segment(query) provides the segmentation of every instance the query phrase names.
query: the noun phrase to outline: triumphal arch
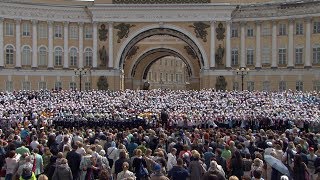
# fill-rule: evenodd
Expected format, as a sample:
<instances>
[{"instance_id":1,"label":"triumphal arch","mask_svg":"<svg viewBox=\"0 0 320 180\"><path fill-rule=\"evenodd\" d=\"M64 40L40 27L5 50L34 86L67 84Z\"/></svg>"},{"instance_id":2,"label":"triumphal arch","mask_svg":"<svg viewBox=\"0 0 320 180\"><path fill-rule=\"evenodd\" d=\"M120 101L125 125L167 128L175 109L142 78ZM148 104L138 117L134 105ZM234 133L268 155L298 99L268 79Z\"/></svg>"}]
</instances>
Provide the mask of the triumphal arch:
<instances>
[{"instance_id":1,"label":"triumphal arch","mask_svg":"<svg viewBox=\"0 0 320 180\"><path fill-rule=\"evenodd\" d=\"M110 90L131 89L141 89L147 79L147 75L150 68L156 61L164 57L170 56L179 57L186 65L186 70L190 78L188 89L216 88L229 90L238 89L244 84L244 89L272 91L277 90L320 90L320 2L312 1L245 0L241 1L235 0L97 0L88 2L67 0L48 1L38 0L9 0L0 2L0 80L4 85L1 90L28 89L79 88L82 83L82 90L97 89L98 80L106 76ZM80 82L74 70L85 71ZM245 79L237 75L237 69L245 70Z\"/></svg>"}]
</instances>

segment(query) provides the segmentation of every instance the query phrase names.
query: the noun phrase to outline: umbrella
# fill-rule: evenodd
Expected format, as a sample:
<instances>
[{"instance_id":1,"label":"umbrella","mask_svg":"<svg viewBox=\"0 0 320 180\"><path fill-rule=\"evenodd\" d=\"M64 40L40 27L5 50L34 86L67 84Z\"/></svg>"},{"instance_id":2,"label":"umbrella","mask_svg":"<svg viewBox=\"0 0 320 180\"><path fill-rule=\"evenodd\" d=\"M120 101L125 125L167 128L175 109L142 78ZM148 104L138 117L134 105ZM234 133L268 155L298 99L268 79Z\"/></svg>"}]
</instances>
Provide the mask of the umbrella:
<instances>
[{"instance_id":1,"label":"umbrella","mask_svg":"<svg viewBox=\"0 0 320 180\"><path fill-rule=\"evenodd\" d=\"M285 175L290 176L290 173L287 167L278 159L270 155L265 155L264 158L265 161L272 167L281 173Z\"/></svg>"}]
</instances>

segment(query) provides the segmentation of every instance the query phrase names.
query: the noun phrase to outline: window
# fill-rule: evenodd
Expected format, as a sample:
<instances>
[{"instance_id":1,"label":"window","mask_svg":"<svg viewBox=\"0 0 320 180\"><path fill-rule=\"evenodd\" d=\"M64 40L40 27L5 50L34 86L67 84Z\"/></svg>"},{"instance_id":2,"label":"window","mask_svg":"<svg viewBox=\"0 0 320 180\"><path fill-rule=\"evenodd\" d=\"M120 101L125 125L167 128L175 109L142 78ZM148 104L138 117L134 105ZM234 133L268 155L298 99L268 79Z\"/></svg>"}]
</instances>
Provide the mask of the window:
<instances>
[{"instance_id":1,"label":"window","mask_svg":"<svg viewBox=\"0 0 320 180\"><path fill-rule=\"evenodd\" d=\"M175 81L174 80L174 74L171 74L171 82Z\"/></svg>"},{"instance_id":2,"label":"window","mask_svg":"<svg viewBox=\"0 0 320 180\"><path fill-rule=\"evenodd\" d=\"M6 22L5 25L5 35L8 36L13 36L14 34L14 24L9 22Z\"/></svg>"},{"instance_id":3,"label":"window","mask_svg":"<svg viewBox=\"0 0 320 180\"><path fill-rule=\"evenodd\" d=\"M296 35L303 35L303 23L299 22L297 22L296 25Z\"/></svg>"},{"instance_id":4,"label":"window","mask_svg":"<svg viewBox=\"0 0 320 180\"><path fill-rule=\"evenodd\" d=\"M279 90L280 92L285 91L286 91L286 82L284 81L280 81L279 84Z\"/></svg>"},{"instance_id":5,"label":"window","mask_svg":"<svg viewBox=\"0 0 320 180\"><path fill-rule=\"evenodd\" d=\"M30 36L31 35L30 32L30 24L28 23L23 23L22 26L23 31L22 35L25 36Z\"/></svg>"},{"instance_id":6,"label":"window","mask_svg":"<svg viewBox=\"0 0 320 180\"><path fill-rule=\"evenodd\" d=\"M92 66L92 58L93 54L91 49L87 48L85 51L85 66L90 67Z\"/></svg>"},{"instance_id":7,"label":"window","mask_svg":"<svg viewBox=\"0 0 320 180\"><path fill-rule=\"evenodd\" d=\"M47 25L43 23L42 23L38 25L38 34L39 38L47 38L48 34L48 32Z\"/></svg>"},{"instance_id":8,"label":"window","mask_svg":"<svg viewBox=\"0 0 320 180\"><path fill-rule=\"evenodd\" d=\"M174 60L171 60L171 66L174 66Z\"/></svg>"},{"instance_id":9,"label":"window","mask_svg":"<svg viewBox=\"0 0 320 180\"><path fill-rule=\"evenodd\" d=\"M262 85L263 85L262 90L267 92L270 91L270 82L268 81L264 81Z\"/></svg>"},{"instance_id":10,"label":"window","mask_svg":"<svg viewBox=\"0 0 320 180\"><path fill-rule=\"evenodd\" d=\"M167 60L168 61L166 58L165 62L165 66L169 65L168 64Z\"/></svg>"},{"instance_id":11,"label":"window","mask_svg":"<svg viewBox=\"0 0 320 180\"><path fill-rule=\"evenodd\" d=\"M28 81L24 81L22 84L22 90L31 90L31 83Z\"/></svg>"},{"instance_id":12,"label":"window","mask_svg":"<svg viewBox=\"0 0 320 180\"><path fill-rule=\"evenodd\" d=\"M91 39L92 37L92 27L88 26L85 26L85 33L84 31L85 35L86 40L87 39Z\"/></svg>"},{"instance_id":13,"label":"window","mask_svg":"<svg viewBox=\"0 0 320 180\"><path fill-rule=\"evenodd\" d=\"M286 35L286 24L279 24L279 34L280 36L285 35Z\"/></svg>"},{"instance_id":14,"label":"window","mask_svg":"<svg viewBox=\"0 0 320 180\"><path fill-rule=\"evenodd\" d=\"M296 48L295 53L295 64L303 64L302 60L303 56L303 48Z\"/></svg>"},{"instance_id":15,"label":"window","mask_svg":"<svg viewBox=\"0 0 320 180\"><path fill-rule=\"evenodd\" d=\"M68 38L73 39L78 39L78 27L76 26L70 26L69 29L69 35L70 37Z\"/></svg>"},{"instance_id":16,"label":"window","mask_svg":"<svg viewBox=\"0 0 320 180\"><path fill-rule=\"evenodd\" d=\"M14 50L13 46L9 45L6 47L6 54L5 56L6 60L6 64L8 65L12 65L14 64L13 60L14 54Z\"/></svg>"},{"instance_id":17,"label":"window","mask_svg":"<svg viewBox=\"0 0 320 180\"><path fill-rule=\"evenodd\" d=\"M270 48L266 47L264 48L262 48L262 64L266 64L264 65L269 64L270 64Z\"/></svg>"},{"instance_id":18,"label":"window","mask_svg":"<svg viewBox=\"0 0 320 180\"><path fill-rule=\"evenodd\" d=\"M55 31L55 37L58 38L62 38L62 26L60 25L56 25L55 28L54 33Z\"/></svg>"},{"instance_id":19,"label":"window","mask_svg":"<svg viewBox=\"0 0 320 180\"><path fill-rule=\"evenodd\" d=\"M179 74L176 74L176 82L179 82Z\"/></svg>"},{"instance_id":20,"label":"window","mask_svg":"<svg viewBox=\"0 0 320 180\"><path fill-rule=\"evenodd\" d=\"M278 60L280 65L285 65L286 63L286 49L284 48L280 48L278 52L278 57L279 55Z\"/></svg>"},{"instance_id":21,"label":"window","mask_svg":"<svg viewBox=\"0 0 320 180\"><path fill-rule=\"evenodd\" d=\"M71 48L70 53L70 66L77 66L77 49L75 48Z\"/></svg>"},{"instance_id":22,"label":"window","mask_svg":"<svg viewBox=\"0 0 320 180\"><path fill-rule=\"evenodd\" d=\"M271 29L270 24L264 24L262 27L262 36L270 36L271 34Z\"/></svg>"},{"instance_id":23,"label":"window","mask_svg":"<svg viewBox=\"0 0 320 180\"><path fill-rule=\"evenodd\" d=\"M39 50L39 57L38 61L40 62L38 62L39 66L46 66L47 64L47 49L45 47L41 47Z\"/></svg>"},{"instance_id":24,"label":"window","mask_svg":"<svg viewBox=\"0 0 320 180\"><path fill-rule=\"evenodd\" d=\"M314 81L313 84L313 89L316 91L320 91L320 81Z\"/></svg>"},{"instance_id":25,"label":"window","mask_svg":"<svg viewBox=\"0 0 320 180\"><path fill-rule=\"evenodd\" d=\"M168 74L166 72L165 77L165 81L168 82Z\"/></svg>"},{"instance_id":26,"label":"window","mask_svg":"<svg viewBox=\"0 0 320 180\"><path fill-rule=\"evenodd\" d=\"M61 90L62 88L62 82L55 82L55 84L54 89L57 90Z\"/></svg>"},{"instance_id":27,"label":"window","mask_svg":"<svg viewBox=\"0 0 320 180\"><path fill-rule=\"evenodd\" d=\"M232 26L231 31L231 37L238 37L238 27L236 26Z\"/></svg>"},{"instance_id":28,"label":"window","mask_svg":"<svg viewBox=\"0 0 320 180\"><path fill-rule=\"evenodd\" d=\"M162 65L162 60L160 60L160 65Z\"/></svg>"},{"instance_id":29,"label":"window","mask_svg":"<svg viewBox=\"0 0 320 180\"><path fill-rule=\"evenodd\" d=\"M301 81L297 81L296 84L296 91L303 91L303 82Z\"/></svg>"},{"instance_id":30,"label":"window","mask_svg":"<svg viewBox=\"0 0 320 180\"><path fill-rule=\"evenodd\" d=\"M248 27L247 30L247 36L249 37L253 37L254 35L253 31L254 31L252 27Z\"/></svg>"},{"instance_id":31,"label":"window","mask_svg":"<svg viewBox=\"0 0 320 180\"><path fill-rule=\"evenodd\" d=\"M160 81L163 81L163 73L160 73ZM161 61L160 60L160 62L161 62Z\"/></svg>"},{"instance_id":32,"label":"window","mask_svg":"<svg viewBox=\"0 0 320 180\"><path fill-rule=\"evenodd\" d=\"M247 84L247 90L250 91L254 91L254 82L252 81L248 81Z\"/></svg>"},{"instance_id":33,"label":"window","mask_svg":"<svg viewBox=\"0 0 320 180\"><path fill-rule=\"evenodd\" d=\"M152 72L148 72L148 78L147 78L150 82L152 79Z\"/></svg>"},{"instance_id":34,"label":"window","mask_svg":"<svg viewBox=\"0 0 320 180\"><path fill-rule=\"evenodd\" d=\"M69 89L74 90L78 89L77 88L76 83L74 82L70 82L69 85Z\"/></svg>"},{"instance_id":35,"label":"window","mask_svg":"<svg viewBox=\"0 0 320 180\"><path fill-rule=\"evenodd\" d=\"M91 90L91 83L89 82L85 82L85 90L87 91Z\"/></svg>"},{"instance_id":36,"label":"window","mask_svg":"<svg viewBox=\"0 0 320 180\"><path fill-rule=\"evenodd\" d=\"M13 91L13 81L6 81L6 91L11 92Z\"/></svg>"},{"instance_id":37,"label":"window","mask_svg":"<svg viewBox=\"0 0 320 180\"><path fill-rule=\"evenodd\" d=\"M235 91L239 91L239 83L237 82L233 82L233 90Z\"/></svg>"},{"instance_id":38,"label":"window","mask_svg":"<svg viewBox=\"0 0 320 180\"><path fill-rule=\"evenodd\" d=\"M231 53L231 65L238 65L238 50L237 49L233 49Z\"/></svg>"},{"instance_id":39,"label":"window","mask_svg":"<svg viewBox=\"0 0 320 180\"><path fill-rule=\"evenodd\" d=\"M41 83L40 81L38 85L39 87L38 86L39 90L43 90L47 89L47 85L45 81L41 81Z\"/></svg>"},{"instance_id":40,"label":"window","mask_svg":"<svg viewBox=\"0 0 320 180\"><path fill-rule=\"evenodd\" d=\"M55 49L54 55L55 57L55 66L62 66L62 48L58 47L56 48Z\"/></svg>"},{"instance_id":41,"label":"window","mask_svg":"<svg viewBox=\"0 0 320 180\"><path fill-rule=\"evenodd\" d=\"M316 47L314 47L313 50L313 64L320 64L320 46Z\"/></svg>"},{"instance_id":42,"label":"window","mask_svg":"<svg viewBox=\"0 0 320 180\"><path fill-rule=\"evenodd\" d=\"M320 22L314 22L313 34L314 33L320 33Z\"/></svg>"},{"instance_id":43,"label":"window","mask_svg":"<svg viewBox=\"0 0 320 180\"><path fill-rule=\"evenodd\" d=\"M253 65L254 54L254 50L252 49L247 49L247 65Z\"/></svg>"},{"instance_id":44,"label":"window","mask_svg":"<svg viewBox=\"0 0 320 180\"><path fill-rule=\"evenodd\" d=\"M31 51L30 47L26 46L24 46L22 52L22 65L29 66L27 65L31 65Z\"/></svg>"}]
</instances>

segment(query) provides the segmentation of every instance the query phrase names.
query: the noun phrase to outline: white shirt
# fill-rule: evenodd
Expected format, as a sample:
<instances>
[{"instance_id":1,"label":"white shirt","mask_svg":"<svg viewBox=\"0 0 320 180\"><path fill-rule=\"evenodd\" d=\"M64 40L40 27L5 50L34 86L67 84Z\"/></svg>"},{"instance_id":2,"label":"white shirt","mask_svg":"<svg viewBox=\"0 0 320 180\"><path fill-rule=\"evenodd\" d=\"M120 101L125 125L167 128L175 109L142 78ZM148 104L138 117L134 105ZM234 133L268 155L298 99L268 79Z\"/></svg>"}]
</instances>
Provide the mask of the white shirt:
<instances>
[{"instance_id":1,"label":"white shirt","mask_svg":"<svg viewBox=\"0 0 320 180\"><path fill-rule=\"evenodd\" d=\"M79 148L75 151L82 156L84 156L86 153L85 149L82 147L80 148Z\"/></svg>"},{"instance_id":2,"label":"white shirt","mask_svg":"<svg viewBox=\"0 0 320 180\"><path fill-rule=\"evenodd\" d=\"M110 160L111 159L115 161L117 158L118 153L118 149L115 147L109 147L107 150L107 156Z\"/></svg>"},{"instance_id":3,"label":"white shirt","mask_svg":"<svg viewBox=\"0 0 320 180\"><path fill-rule=\"evenodd\" d=\"M39 144L39 142L37 141L33 141L30 143L30 146L34 151L35 147L36 149Z\"/></svg>"},{"instance_id":4,"label":"white shirt","mask_svg":"<svg viewBox=\"0 0 320 180\"><path fill-rule=\"evenodd\" d=\"M171 153L170 153L166 156L168 156L167 169L167 171L171 170L173 167L174 166L177 164L176 157L176 156Z\"/></svg>"},{"instance_id":5,"label":"white shirt","mask_svg":"<svg viewBox=\"0 0 320 180\"><path fill-rule=\"evenodd\" d=\"M125 179L130 177L134 179L135 180L136 178L133 172L132 172L128 170L124 171L120 171L122 172L118 173L117 178L117 180L125 180Z\"/></svg>"}]
</instances>

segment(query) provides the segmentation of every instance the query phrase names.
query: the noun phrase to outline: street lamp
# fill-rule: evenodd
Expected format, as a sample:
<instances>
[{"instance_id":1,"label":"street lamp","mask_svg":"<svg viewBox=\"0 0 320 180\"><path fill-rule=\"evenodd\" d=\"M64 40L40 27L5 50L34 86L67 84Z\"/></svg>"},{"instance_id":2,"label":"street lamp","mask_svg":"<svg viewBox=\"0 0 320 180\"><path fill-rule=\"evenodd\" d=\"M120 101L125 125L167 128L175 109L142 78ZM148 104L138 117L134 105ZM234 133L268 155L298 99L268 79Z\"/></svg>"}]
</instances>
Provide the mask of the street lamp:
<instances>
[{"instance_id":1,"label":"street lamp","mask_svg":"<svg viewBox=\"0 0 320 180\"><path fill-rule=\"evenodd\" d=\"M244 78L247 74L248 76L248 74L250 70L249 68L242 68L240 69L236 69L236 71L237 75L241 76L241 86L243 92L244 86Z\"/></svg>"},{"instance_id":2,"label":"street lamp","mask_svg":"<svg viewBox=\"0 0 320 180\"><path fill-rule=\"evenodd\" d=\"M78 69L74 69L74 72L76 76L79 76L79 80L80 84L79 83L80 89L80 93L82 89L82 76L86 75L89 70L81 68L76 68Z\"/></svg>"}]
</instances>

